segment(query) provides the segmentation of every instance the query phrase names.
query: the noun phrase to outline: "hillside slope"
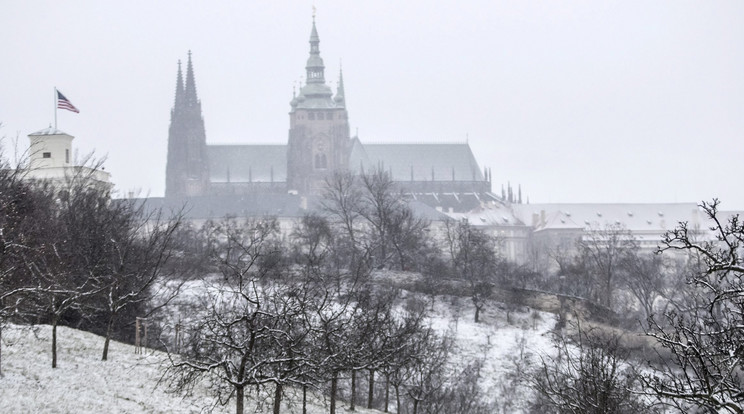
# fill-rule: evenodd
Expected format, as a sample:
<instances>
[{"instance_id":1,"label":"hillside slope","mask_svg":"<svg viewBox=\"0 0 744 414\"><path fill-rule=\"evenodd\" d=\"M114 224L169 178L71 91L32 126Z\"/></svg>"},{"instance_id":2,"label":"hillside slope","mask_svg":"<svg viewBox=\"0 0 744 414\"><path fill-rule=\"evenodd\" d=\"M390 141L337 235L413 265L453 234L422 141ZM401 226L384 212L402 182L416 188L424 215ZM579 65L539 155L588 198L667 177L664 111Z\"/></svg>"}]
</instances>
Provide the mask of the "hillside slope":
<instances>
[{"instance_id":1,"label":"hillside slope","mask_svg":"<svg viewBox=\"0 0 744 414\"><path fill-rule=\"evenodd\" d=\"M51 369L51 326L41 325L33 328L10 325L3 330L2 367L3 376L0 380L0 412L6 414L19 413L197 413L204 412L213 407L215 413L234 413L234 399L226 406L215 405L215 401L208 396L204 387L195 389L193 396L187 397L167 393L163 386L157 386L161 373L160 367L167 361L163 353L148 350L144 355L134 354L134 346L115 342L110 344L109 361L100 361L103 338L93 334L64 327L58 327L58 368ZM321 401L314 401L310 413L317 414L328 412ZM270 406L257 407L249 402L245 412L270 412ZM283 413L298 412L299 406L286 407ZM378 413L370 410L357 409L355 413ZM339 412L347 412L342 403Z\"/></svg>"},{"instance_id":2,"label":"hillside slope","mask_svg":"<svg viewBox=\"0 0 744 414\"><path fill-rule=\"evenodd\" d=\"M51 369L51 326L41 325L32 328L10 325L3 332L2 369L4 377L0 378L0 405L2 413L80 413L97 412L150 413L194 413L212 410L216 413L234 413L234 399L224 407L219 405L209 396L204 384L194 390L194 395L186 397L169 393L158 383L168 359L164 353L149 350L143 355L135 354L133 345L112 342L108 361L100 361L103 337L65 327L58 327L58 369ZM452 357L453 372L459 372L475 361L481 362L480 387L483 395L492 405L495 413L523 413L531 392L520 382L519 373L535 365L539 355L552 350L548 333L555 323L555 316L524 307L508 310L507 306L491 300L482 315L482 323L473 323L473 306L468 298L438 295L430 305L430 323L438 331L455 335L455 348ZM255 402L247 404L246 412L270 412L270 401L259 407ZM310 413L324 413L328 411L325 401L315 398ZM296 405L286 407L283 413L299 412L300 408ZM338 412L346 412L346 405L341 401ZM357 408L356 413L378 413ZM288 396L287 401L299 401L299 397ZM420 295L406 291L405 296Z\"/></svg>"}]
</instances>

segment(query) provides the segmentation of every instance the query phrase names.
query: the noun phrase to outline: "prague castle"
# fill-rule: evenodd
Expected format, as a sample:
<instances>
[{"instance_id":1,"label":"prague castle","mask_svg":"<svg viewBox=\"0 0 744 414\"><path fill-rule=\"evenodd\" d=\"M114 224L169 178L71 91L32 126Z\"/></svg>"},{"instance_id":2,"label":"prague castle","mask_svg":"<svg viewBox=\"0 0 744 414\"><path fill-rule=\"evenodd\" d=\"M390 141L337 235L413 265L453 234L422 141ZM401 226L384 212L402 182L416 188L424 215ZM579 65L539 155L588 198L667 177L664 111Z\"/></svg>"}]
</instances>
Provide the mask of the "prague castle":
<instances>
[{"instance_id":1,"label":"prague castle","mask_svg":"<svg viewBox=\"0 0 744 414\"><path fill-rule=\"evenodd\" d=\"M438 144L365 144L357 137L350 135L349 110L346 105L343 74L339 72L336 93L326 83L325 67L320 52L320 39L313 19L309 42L310 48L305 68L306 82L292 98L289 107L289 129L287 145L213 145L207 144L200 102L198 98L192 58L189 51L185 79L179 62L175 97L169 132L165 198L172 201L185 200L196 204L205 197L213 203L216 197L231 201L266 199L288 202L284 196L312 197L320 194L328 175L335 171L361 172L375 169L387 171L401 191L415 195L425 203L433 206L448 198L459 201L470 200L462 209L471 209L480 198L490 196L490 172L479 167L468 143Z\"/></svg>"},{"instance_id":2,"label":"prague castle","mask_svg":"<svg viewBox=\"0 0 744 414\"><path fill-rule=\"evenodd\" d=\"M465 220L502 240L502 253L512 261L536 265L549 259L535 256L539 250L543 254L559 246L567 249L589 229L608 224L624 226L645 249L653 250L663 233L682 220L697 228L704 227L700 210L695 203L643 204L522 204L521 188L515 195L510 187L499 194L491 193L491 171L479 167L468 143L438 144L365 144L359 137L351 136L343 73L339 73L335 93L326 82L325 66L320 53L320 39L313 19L309 55L305 66L306 82L289 102L289 124L287 145L213 145L207 144L191 53L188 57L185 78L179 62L175 98L169 131L165 198L146 200L153 207L178 208L186 204L189 218L196 221L228 215L241 216L276 216L290 228L295 220L306 212L314 199L321 195L326 178L334 171L367 172L375 169L387 172L399 190L407 195L413 209L437 226L448 220Z\"/></svg>"}]
</instances>

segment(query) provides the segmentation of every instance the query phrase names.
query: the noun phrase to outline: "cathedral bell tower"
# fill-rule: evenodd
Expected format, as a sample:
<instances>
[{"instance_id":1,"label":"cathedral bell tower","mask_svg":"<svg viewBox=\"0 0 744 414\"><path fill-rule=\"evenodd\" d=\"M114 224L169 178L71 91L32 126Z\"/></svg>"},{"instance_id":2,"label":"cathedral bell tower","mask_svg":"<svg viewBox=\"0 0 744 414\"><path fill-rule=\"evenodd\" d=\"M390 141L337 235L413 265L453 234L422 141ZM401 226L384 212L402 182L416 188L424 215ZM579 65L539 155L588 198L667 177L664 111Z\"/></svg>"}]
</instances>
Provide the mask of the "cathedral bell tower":
<instances>
[{"instance_id":1,"label":"cathedral bell tower","mask_svg":"<svg viewBox=\"0 0 744 414\"><path fill-rule=\"evenodd\" d=\"M166 173L166 181L165 198L191 197L205 195L209 189L209 166L207 156L205 129L201 109L201 103L197 96L191 54L189 50L185 86L182 74L180 60L178 66L177 81L174 106L171 112L171 119L169 131Z\"/></svg>"},{"instance_id":2,"label":"cathedral bell tower","mask_svg":"<svg viewBox=\"0 0 744 414\"><path fill-rule=\"evenodd\" d=\"M340 73L338 86L335 98L330 87L326 85L324 73L325 67L319 51L319 39L314 16L310 40L310 54L306 66L306 83L291 101L290 122L287 161L287 172L288 190L293 190L303 194L316 193L322 190L326 179L332 171L348 169L351 144L347 112L345 102L342 72Z\"/></svg>"}]
</instances>

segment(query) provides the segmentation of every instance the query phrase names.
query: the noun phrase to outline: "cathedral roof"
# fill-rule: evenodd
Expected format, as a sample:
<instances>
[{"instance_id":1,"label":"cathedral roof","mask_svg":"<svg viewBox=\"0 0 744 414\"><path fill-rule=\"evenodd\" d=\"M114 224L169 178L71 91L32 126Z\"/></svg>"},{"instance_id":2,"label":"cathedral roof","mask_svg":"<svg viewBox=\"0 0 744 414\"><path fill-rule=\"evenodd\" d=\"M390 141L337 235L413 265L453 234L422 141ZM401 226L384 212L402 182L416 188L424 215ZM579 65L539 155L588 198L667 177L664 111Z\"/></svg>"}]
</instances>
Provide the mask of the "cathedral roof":
<instances>
[{"instance_id":1,"label":"cathedral roof","mask_svg":"<svg viewBox=\"0 0 744 414\"><path fill-rule=\"evenodd\" d=\"M207 145L210 174L210 181L215 183L224 182L286 182L287 164L287 145Z\"/></svg>"},{"instance_id":2,"label":"cathedral roof","mask_svg":"<svg viewBox=\"0 0 744 414\"><path fill-rule=\"evenodd\" d=\"M424 144L362 144L356 139L352 150L349 164L353 169L362 168L366 170L376 168L381 168L389 172L395 181L483 181L484 177L467 143L436 144L432 143Z\"/></svg>"}]
</instances>

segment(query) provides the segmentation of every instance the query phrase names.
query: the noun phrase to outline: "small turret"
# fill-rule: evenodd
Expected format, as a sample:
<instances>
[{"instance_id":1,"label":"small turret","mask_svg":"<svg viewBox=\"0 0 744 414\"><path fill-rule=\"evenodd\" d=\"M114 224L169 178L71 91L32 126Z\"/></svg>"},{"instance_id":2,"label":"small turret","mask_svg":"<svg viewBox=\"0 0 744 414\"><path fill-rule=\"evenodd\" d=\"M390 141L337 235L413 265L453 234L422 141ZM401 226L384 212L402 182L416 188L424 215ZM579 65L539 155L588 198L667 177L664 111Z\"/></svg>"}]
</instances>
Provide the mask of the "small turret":
<instances>
[{"instance_id":1,"label":"small turret","mask_svg":"<svg viewBox=\"0 0 744 414\"><path fill-rule=\"evenodd\" d=\"M339 107L341 107L345 106L345 95L343 79L343 71L341 68L339 74L339 79L336 96L334 97L334 101L337 103Z\"/></svg>"}]
</instances>

